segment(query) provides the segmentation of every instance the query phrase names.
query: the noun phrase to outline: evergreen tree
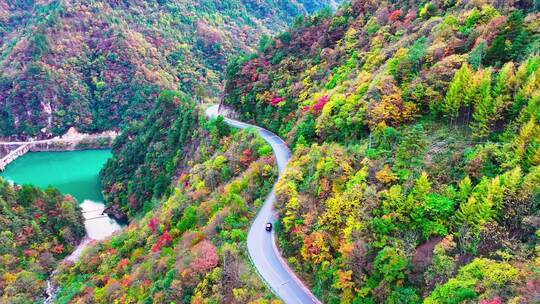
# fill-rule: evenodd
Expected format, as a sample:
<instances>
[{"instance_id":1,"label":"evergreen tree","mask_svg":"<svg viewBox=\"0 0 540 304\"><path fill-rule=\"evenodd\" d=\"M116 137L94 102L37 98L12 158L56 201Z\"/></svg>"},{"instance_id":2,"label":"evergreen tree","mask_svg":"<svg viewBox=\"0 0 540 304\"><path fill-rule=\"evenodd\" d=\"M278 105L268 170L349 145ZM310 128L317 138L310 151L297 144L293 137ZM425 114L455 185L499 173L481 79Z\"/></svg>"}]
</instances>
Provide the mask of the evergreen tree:
<instances>
[{"instance_id":1,"label":"evergreen tree","mask_svg":"<svg viewBox=\"0 0 540 304\"><path fill-rule=\"evenodd\" d=\"M423 126L421 124L417 124L409 130L406 133L396 152L395 168L397 169L398 173L402 179L407 179L412 171L418 171L422 166L425 153L428 142L426 136Z\"/></svg>"},{"instance_id":2,"label":"evergreen tree","mask_svg":"<svg viewBox=\"0 0 540 304\"><path fill-rule=\"evenodd\" d=\"M494 65L500 62L505 61L504 60L506 56L506 43L505 36L501 35L498 35L493 41L490 47L486 53L485 60L488 64L493 65Z\"/></svg>"},{"instance_id":3,"label":"evergreen tree","mask_svg":"<svg viewBox=\"0 0 540 304\"><path fill-rule=\"evenodd\" d=\"M457 214L459 219L465 224L472 228L478 234L486 224L497 216L503 202L504 187L501 183L498 176L490 180L491 179L484 178L475 188L472 195L468 199L467 201L461 204Z\"/></svg>"},{"instance_id":4,"label":"evergreen tree","mask_svg":"<svg viewBox=\"0 0 540 304\"><path fill-rule=\"evenodd\" d=\"M540 147L540 128L534 119L530 119L520 130L512 145L512 149L506 153L507 157L507 162L503 165L508 168L512 168L521 163L524 168L528 168L531 166L537 165L536 160L538 160L538 156Z\"/></svg>"},{"instance_id":5,"label":"evergreen tree","mask_svg":"<svg viewBox=\"0 0 540 304\"><path fill-rule=\"evenodd\" d=\"M468 64L463 64L463 66L456 72L452 81L449 86L447 93L442 105L442 111L444 115L450 119L451 123L459 116L459 111L462 107L468 103L465 93L469 90L470 82L472 78L472 70Z\"/></svg>"},{"instance_id":6,"label":"evergreen tree","mask_svg":"<svg viewBox=\"0 0 540 304\"><path fill-rule=\"evenodd\" d=\"M499 96L504 95L505 97L509 97L510 92L515 81L515 67L513 62L508 62L502 67L497 76L492 90L492 96L495 98Z\"/></svg>"},{"instance_id":7,"label":"evergreen tree","mask_svg":"<svg viewBox=\"0 0 540 304\"><path fill-rule=\"evenodd\" d=\"M483 58L485 55L486 48L486 44L485 41L481 41L473 50L469 55L468 59L468 63L475 69L479 69L482 63Z\"/></svg>"},{"instance_id":8,"label":"evergreen tree","mask_svg":"<svg viewBox=\"0 0 540 304\"><path fill-rule=\"evenodd\" d=\"M492 72L490 69L477 73L478 85L475 89L474 100L475 98L475 104L473 116L475 122L472 127L474 136L481 138L485 137L489 134L491 127L491 122L497 119L495 117L496 111L494 101L491 95L491 76Z\"/></svg>"},{"instance_id":9,"label":"evergreen tree","mask_svg":"<svg viewBox=\"0 0 540 304\"><path fill-rule=\"evenodd\" d=\"M503 31L496 36L492 43L491 47L487 50L485 60L489 65L497 65L508 61L511 59L518 59L523 55L523 51L526 49L529 42L529 34L523 29L524 17L522 10L516 10L510 14Z\"/></svg>"},{"instance_id":10,"label":"evergreen tree","mask_svg":"<svg viewBox=\"0 0 540 304\"><path fill-rule=\"evenodd\" d=\"M315 129L316 124L314 116L310 113L307 113L305 119L302 123L298 125L294 142L294 145L306 145L313 142L316 138L316 134Z\"/></svg>"}]
</instances>

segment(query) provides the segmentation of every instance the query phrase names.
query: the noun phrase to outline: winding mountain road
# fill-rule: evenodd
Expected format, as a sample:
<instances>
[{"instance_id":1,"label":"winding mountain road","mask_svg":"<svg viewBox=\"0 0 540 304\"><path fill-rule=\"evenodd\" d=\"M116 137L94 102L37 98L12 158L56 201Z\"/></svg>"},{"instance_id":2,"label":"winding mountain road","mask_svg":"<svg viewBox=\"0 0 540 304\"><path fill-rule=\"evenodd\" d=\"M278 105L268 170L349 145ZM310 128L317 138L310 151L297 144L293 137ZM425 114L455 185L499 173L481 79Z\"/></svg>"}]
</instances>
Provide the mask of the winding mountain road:
<instances>
[{"instance_id":1,"label":"winding mountain road","mask_svg":"<svg viewBox=\"0 0 540 304\"><path fill-rule=\"evenodd\" d=\"M276 200L275 193L275 183L272 191L267 197L263 205L253 223L248 234L247 245L249 254L259 274L266 283L281 300L288 304L295 304L300 303L304 304L313 303L319 304L321 303L311 292L290 268L279 252L275 242L275 235L274 231L268 232L264 229L267 222L275 222L278 218L277 212L274 209L274 204ZM278 175L281 176L290 158L291 154L289 149L284 141L276 135L268 130L232 119L224 117L227 124L233 127L242 129L249 128L253 128L257 130L262 138L272 147L278 167ZM206 111L206 116L210 118L214 118L221 114L219 105L210 106Z\"/></svg>"}]
</instances>

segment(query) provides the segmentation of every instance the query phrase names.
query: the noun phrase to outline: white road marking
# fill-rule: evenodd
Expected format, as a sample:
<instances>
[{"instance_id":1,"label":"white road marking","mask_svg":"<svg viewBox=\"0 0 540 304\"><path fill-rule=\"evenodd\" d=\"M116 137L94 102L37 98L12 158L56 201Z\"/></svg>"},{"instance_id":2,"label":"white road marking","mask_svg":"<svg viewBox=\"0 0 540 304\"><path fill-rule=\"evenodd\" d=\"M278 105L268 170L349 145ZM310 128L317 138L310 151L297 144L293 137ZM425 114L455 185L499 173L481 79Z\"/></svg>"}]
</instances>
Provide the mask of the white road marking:
<instances>
[{"instance_id":1,"label":"white road marking","mask_svg":"<svg viewBox=\"0 0 540 304\"><path fill-rule=\"evenodd\" d=\"M281 255L276 245L274 232L272 232L270 240L272 247L272 252L273 256L268 256L269 253L265 252L262 244L264 244L266 235L262 234L262 238L260 229L264 229L261 224L271 220L276 218L276 214L273 205L275 201L275 182L272 190L267 196L263 205L259 211L250 228L247 241L248 251L255 266L265 282L269 285L270 289L275 293L286 303L303 303L300 295L318 304L320 303L311 292L296 275L288 265ZM233 119L225 118L225 122L234 127L242 129L251 127L259 131L260 136L271 146L275 156L280 177L291 156L290 150L287 146L285 141L275 134L263 128L237 121ZM210 106L206 111L206 115L212 119L218 115L219 105ZM277 260L278 265L272 265L270 261L271 257ZM288 280L280 283L282 275L286 275ZM270 220L264 220L262 216L269 216ZM259 253L258 257L251 254L253 252ZM277 282L272 282L272 277L278 280ZM293 281L294 286L287 285ZM281 291L280 287L288 287ZM250 240L257 241L254 245ZM276 270L281 269L279 274Z\"/></svg>"}]
</instances>

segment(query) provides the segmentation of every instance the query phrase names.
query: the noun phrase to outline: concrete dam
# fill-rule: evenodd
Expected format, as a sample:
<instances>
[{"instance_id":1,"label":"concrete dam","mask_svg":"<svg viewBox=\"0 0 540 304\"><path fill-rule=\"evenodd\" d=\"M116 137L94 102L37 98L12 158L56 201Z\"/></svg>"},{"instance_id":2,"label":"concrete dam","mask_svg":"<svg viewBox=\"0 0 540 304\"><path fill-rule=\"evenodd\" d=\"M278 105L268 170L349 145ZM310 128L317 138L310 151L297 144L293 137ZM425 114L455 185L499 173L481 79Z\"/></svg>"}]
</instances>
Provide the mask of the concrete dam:
<instances>
[{"instance_id":1,"label":"concrete dam","mask_svg":"<svg viewBox=\"0 0 540 304\"><path fill-rule=\"evenodd\" d=\"M98 134L83 134L72 131L62 137L58 137L50 139L21 142L11 141L0 142L0 172L5 170L8 165L19 157L29 152L60 151L67 151L93 149L103 148L107 148L111 146L113 141L117 135L117 133L111 131Z\"/></svg>"}]
</instances>

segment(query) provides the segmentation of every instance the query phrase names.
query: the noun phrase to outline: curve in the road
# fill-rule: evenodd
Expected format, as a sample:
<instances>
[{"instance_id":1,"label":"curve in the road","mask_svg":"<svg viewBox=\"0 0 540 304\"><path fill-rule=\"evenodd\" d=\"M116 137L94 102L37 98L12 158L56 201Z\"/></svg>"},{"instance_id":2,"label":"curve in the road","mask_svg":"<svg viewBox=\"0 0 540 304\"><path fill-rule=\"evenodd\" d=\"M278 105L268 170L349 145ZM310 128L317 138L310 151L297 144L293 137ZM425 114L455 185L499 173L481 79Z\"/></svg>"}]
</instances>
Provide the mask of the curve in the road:
<instances>
[{"instance_id":1,"label":"curve in the road","mask_svg":"<svg viewBox=\"0 0 540 304\"><path fill-rule=\"evenodd\" d=\"M321 303L312 293L290 268L287 263L283 258L275 243L275 231L267 232L264 225L269 222L275 222L278 218L277 212L274 209L274 204L276 200L275 193L275 183L272 191L267 197L257 216L252 224L248 234L247 243L249 255L259 274L276 295L282 299L286 304L311 303ZM278 178L281 176L290 158L291 154L289 149L284 141L276 135L268 130L232 119L224 117L226 123L233 127L243 129L248 128L252 128L256 129L262 138L272 147L276 160L278 168ZM210 118L214 118L220 115L220 105L214 105L206 109L206 116Z\"/></svg>"}]
</instances>

